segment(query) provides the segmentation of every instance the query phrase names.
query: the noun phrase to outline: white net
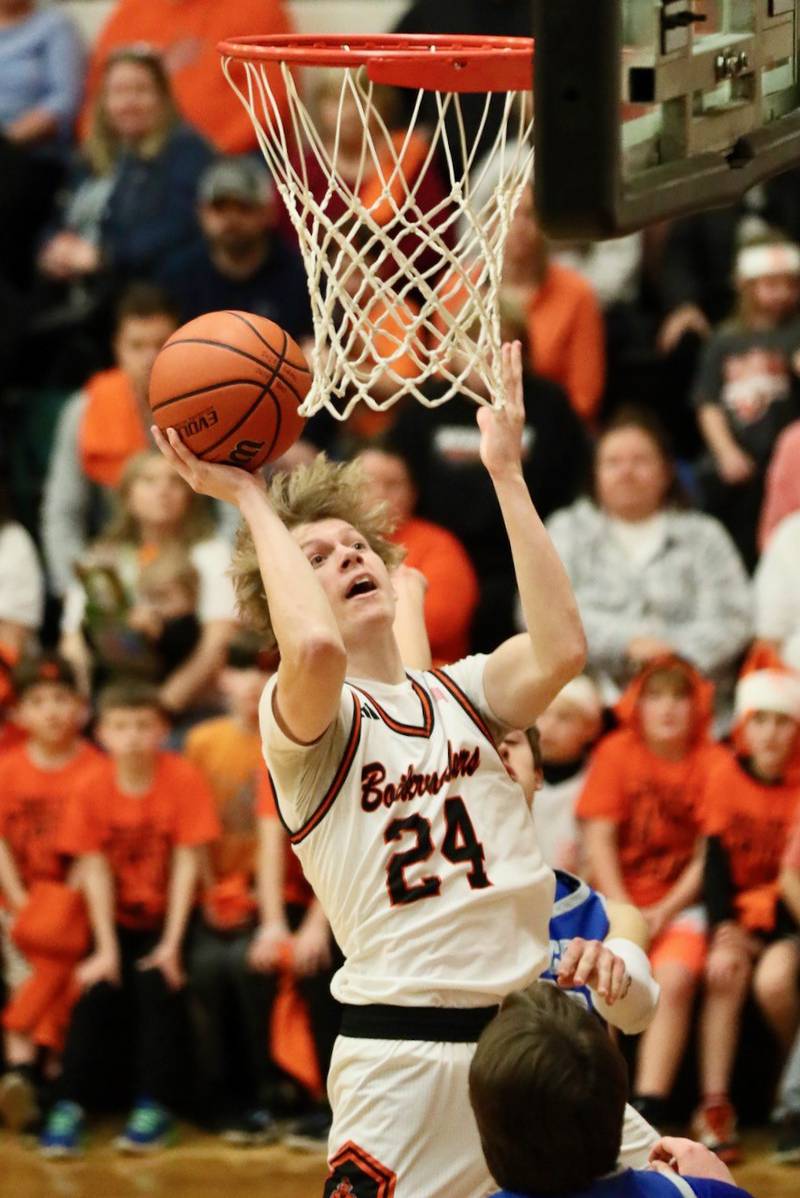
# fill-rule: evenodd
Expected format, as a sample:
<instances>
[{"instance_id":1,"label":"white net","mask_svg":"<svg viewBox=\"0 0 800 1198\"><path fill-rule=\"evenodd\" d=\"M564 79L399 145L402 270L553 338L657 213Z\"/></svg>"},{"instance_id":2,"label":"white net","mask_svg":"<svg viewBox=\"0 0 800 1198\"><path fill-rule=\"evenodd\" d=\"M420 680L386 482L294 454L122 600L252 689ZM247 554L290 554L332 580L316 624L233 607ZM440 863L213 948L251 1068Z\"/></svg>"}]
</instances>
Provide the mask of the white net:
<instances>
[{"instance_id":1,"label":"white net","mask_svg":"<svg viewBox=\"0 0 800 1198\"><path fill-rule=\"evenodd\" d=\"M313 385L300 412L308 416L323 408L344 420L359 401L380 412L407 395L428 406L438 406L458 394L490 406L502 406L500 293L504 248L513 214L533 168L532 114L523 93L491 92L484 95L477 131L468 140L460 93L432 91L436 121L422 129L423 90L417 91L412 113L399 134L383 118L380 92L360 68L348 67L336 73L335 122L326 138L318 128L289 67L280 64L289 108L288 129L280 115L287 108L272 92L263 62L223 59L223 70L251 117L259 144L295 227L307 271L314 327ZM358 121L358 146L353 154L353 121Z\"/></svg>"}]
</instances>

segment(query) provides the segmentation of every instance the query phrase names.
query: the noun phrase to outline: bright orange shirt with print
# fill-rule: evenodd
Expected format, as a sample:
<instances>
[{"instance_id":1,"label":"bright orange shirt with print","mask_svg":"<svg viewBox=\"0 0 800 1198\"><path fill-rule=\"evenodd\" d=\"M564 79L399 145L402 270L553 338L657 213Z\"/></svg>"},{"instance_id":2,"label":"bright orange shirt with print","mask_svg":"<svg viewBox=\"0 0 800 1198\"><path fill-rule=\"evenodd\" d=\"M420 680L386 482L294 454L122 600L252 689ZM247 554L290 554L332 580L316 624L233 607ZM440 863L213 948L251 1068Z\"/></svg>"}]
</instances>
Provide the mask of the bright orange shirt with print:
<instances>
[{"instance_id":1,"label":"bright orange shirt with print","mask_svg":"<svg viewBox=\"0 0 800 1198\"><path fill-rule=\"evenodd\" d=\"M211 847L210 856L214 876L218 881L233 874L253 875L257 853L256 792L257 776L262 764L261 738L257 729L249 733L228 716L202 722L190 731L185 741L184 754L203 774L213 794L222 831L220 837Z\"/></svg>"},{"instance_id":2,"label":"bright orange shirt with print","mask_svg":"<svg viewBox=\"0 0 800 1198\"><path fill-rule=\"evenodd\" d=\"M220 831L213 795L202 773L191 763L174 753L159 753L153 784L147 793L133 797L122 792L117 785L115 764L106 757L83 781L66 810L60 833L60 851L73 857L89 853L103 853L114 877L117 923L136 930L158 927L166 912L173 851L178 845L197 846L214 842Z\"/></svg>"},{"instance_id":3,"label":"bright orange shirt with print","mask_svg":"<svg viewBox=\"0 0 800 1198\"><path fill-rule=\"evenodd\" d=\"M299 860L293 851L287 834L285 840L285 852L283 894L285 904L308 906L314 897L313 891L305 877ZM266 767L262 765L258 778L256 805L257 813L260 818L280 820L273 788Z\"/></svg>"},{"instance_id":4,"label":"bright orange shirt with print","mask_svg":"<svg viewBox=\"0 0 800 1198\"><path fill-rule=\"evenodd\" d=\"M100 753L86 741L79 740L75 756L67 763L53 770L40 767L31 760L27 743L20 744L0 756L0 836L8 845L21 881L26 890L35 882L41 880L64 881L67 866L59 847L60 826L69 802L87 775L102 759Z\"/></svg>"},{"instance_id":5,"label":"bright orange shirt with print","mask_svg":"<svg viewBox=\"0 0 800 1198\"><path fill-rule=\"evenodd\" d=\"M753 777L732 753L725 751L717 760L709 775L704 797L704 829L707 835L718 838L726 852L734 891L734 905L740 925L750 930L770 930L774 924L774 915L778 892L778 879L795 817L800 811L800 785L793 783L768 784Z\"/></svg>"},{"instance_id":6,"label":"bright orange shirt with print","mask_svg":"<svg viewBox=\"0 0 800 1198\"><path fill-rule=\"evenodd\" d=\"M641 907L649 907L664 898L691 860L702 832L702 802L705 777L716 746L701 745L679 761L669 761L654 755L633 729L623 729L609 735L597 748L576 811L578 818L607 820L616 824L618 858L626 889L633 903Z\"/></svg>"}]
</instances>

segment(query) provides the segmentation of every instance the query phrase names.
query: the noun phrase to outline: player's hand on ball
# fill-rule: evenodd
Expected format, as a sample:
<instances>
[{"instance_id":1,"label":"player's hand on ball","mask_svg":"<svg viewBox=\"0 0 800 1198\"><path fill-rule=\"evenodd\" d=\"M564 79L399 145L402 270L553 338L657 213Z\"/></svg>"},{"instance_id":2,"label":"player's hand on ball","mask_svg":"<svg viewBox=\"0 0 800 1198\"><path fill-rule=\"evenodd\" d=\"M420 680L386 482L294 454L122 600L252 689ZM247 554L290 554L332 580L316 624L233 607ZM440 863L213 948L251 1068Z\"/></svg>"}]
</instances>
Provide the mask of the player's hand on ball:
<instances>
[{"instance_id":1,"label":"player's hand on ball","mask_svg":"<svg viewBox=\"0 0 800 1198\"><path fill-rule=\"evenodd\" d=\"M164 433L153 424L151 431L155 444L167 460L190 487L197 493L238 506L242 496L255 487L263 488L264 484L260 477L249 473L240 468L201 460L188 449L175 429L171 428Z\"/></svg>"},{"instance_id":2,"label":"player's hand on ball","mask_svg":"<svg viewBox=\"0 0 800 1198\"><path fill-rule=\"evenodd\" d=\"M558 985L565 989L587 985L610 1006L616 1001L625 997L632 982L623 960L617 956L600 941L590 941L577 937L571 940L561 960L557 974Z\"/></svg>"},{"instance_id":3,"label":"player's hand on ball","mask_svg":"<svg viewBox=\"0 0 800 1198\"><path fill-rule=\"evenodd\" d=\"M500 411L485 406L478 409L477 419L481 434L480 449L481 460L493 480L521 474L522 448L522 437L525 421L523 389L522 349L519 341L502 345L502 372L505 397L505 405Z\"/></svg>"}]
</instances>

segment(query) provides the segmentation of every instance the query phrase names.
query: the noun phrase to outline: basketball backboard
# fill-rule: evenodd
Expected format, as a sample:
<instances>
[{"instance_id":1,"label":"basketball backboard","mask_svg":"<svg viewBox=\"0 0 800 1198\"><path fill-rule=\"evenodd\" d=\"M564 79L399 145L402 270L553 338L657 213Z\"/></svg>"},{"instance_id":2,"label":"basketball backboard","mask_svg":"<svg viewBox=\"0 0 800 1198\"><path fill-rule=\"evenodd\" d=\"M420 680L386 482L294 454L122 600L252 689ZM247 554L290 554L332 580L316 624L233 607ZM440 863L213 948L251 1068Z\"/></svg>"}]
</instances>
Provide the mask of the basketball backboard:
<instances>
[{"instance_id":1,"label":"basketball backboard","mask_svg":"<svg viewBox=\"0 0 800 1198\"><path fill-rule=\"evenodd\" d=\"M537 0L534 6L535 67L534 76L537 210L544 229L557 238L604 238L631 231L655 221L732 202L757 182L800 163L800 86L797 79L800 0Z\"/></svg>"}]
</instances>

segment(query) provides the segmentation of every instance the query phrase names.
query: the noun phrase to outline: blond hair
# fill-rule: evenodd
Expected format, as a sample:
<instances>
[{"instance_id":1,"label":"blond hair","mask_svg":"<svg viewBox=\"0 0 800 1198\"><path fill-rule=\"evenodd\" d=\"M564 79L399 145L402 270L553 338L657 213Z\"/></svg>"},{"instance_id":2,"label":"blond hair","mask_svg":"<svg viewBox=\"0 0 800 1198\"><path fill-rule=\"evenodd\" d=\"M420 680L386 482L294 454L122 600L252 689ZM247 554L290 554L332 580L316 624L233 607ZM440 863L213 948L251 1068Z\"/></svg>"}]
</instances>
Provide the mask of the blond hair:
<instances>
[{"instance_id":1,"label":"blond hair","mask_svg":"<svg viewBox=\"0 0 800 1198\"><path fill-rule=\"evenodd\" d=\"M142 537L138 522L130 510L129 500L132 487L150 462L164 460L158 450L147 450L135 455L127 462L113 499L114 505L111 517L98 538L99 545L103 548L127 544L140 545ZM187 507L176 534L181 544L190 546L211 537L215 531L215 522L212 509L207 498L194 492L186 482L177 475L187 492Z\"/></svg>"},{"instance_id":2,"label":"blond hair","mask_svg":"<svg viewBox=\"0 0 800 1198\"><path fill-rule=\"evenodd\" d=\"M140 158L154 158L159 154L173 129L180 123L181 117L175 102L169 77L160 54L144 44L120 48L108 58L104 67L100 92L91 110L89 130L82 150L95 175L102 176L111 173L123 148L121 139L111 126L105 106L105 90L109 74L116 65L127 63L139 66L148 72L162 100L162 116L157 128L137 145L136 152Z\"/></svg>"},{"instance_id":3,"label":"blond hair","mask_svg":"<svg viewBox=\"0 0 800 1198\"><path fill-rule=\"evenodd\" d=\"M367 495L364 475L358 462L333 463L320 453L312 463L298 467L293 473L278 473L272 478L268 493L271 506L288 530L327 519L339 519L357 529L390 571L399 565L405 550L387 540L392 523L386 503L372 503ZM274 648L276 641L257 555L249 528L243 524L237 532L231 570L240 616L247 625L264 636L266 649Z\"/></svg>"}]
</instances>

